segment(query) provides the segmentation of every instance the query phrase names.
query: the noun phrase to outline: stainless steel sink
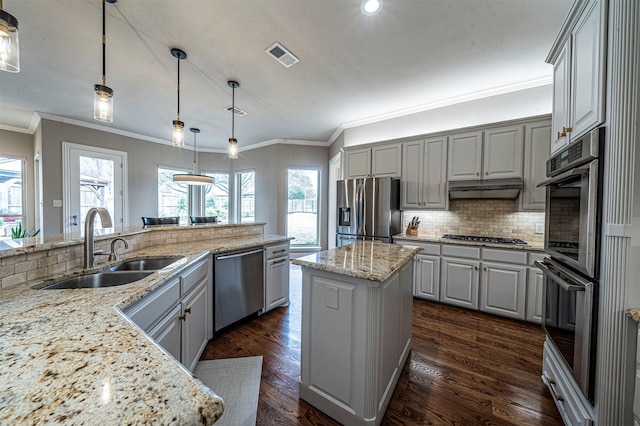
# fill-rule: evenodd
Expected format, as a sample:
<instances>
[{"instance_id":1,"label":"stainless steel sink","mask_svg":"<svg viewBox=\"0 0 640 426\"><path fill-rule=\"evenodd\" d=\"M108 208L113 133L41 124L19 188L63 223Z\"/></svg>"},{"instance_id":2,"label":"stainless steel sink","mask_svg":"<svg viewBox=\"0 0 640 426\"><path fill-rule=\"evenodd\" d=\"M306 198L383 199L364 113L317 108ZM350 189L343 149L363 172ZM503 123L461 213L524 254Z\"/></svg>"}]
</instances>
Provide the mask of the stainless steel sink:
<instances>
[{"instance_id":1,"label":"stainless steel sink","mask_svg":"<svg viewBox=\"0 0 640 426\"><path fill-rule=\"evenodd\" d=\"M131 283L142 279L152 274L153 272L148 271L146 272L105 272L78 276L45 286L41 290L69 289L88 288L99 288L117 286Z\"/></svg>"},{"instance_id":2,"label":"stainless steel sink","mask_svg":"<svg viewBox=\"0 0 640 426\"><path fill-rule=\"evenodd\" d=\"M149 258L127 261L119 265L114 266L107 269L109 271L141 271L160 270L183 258L181 257L165 257L163 258Z\"/></svg>"}]
</instances>

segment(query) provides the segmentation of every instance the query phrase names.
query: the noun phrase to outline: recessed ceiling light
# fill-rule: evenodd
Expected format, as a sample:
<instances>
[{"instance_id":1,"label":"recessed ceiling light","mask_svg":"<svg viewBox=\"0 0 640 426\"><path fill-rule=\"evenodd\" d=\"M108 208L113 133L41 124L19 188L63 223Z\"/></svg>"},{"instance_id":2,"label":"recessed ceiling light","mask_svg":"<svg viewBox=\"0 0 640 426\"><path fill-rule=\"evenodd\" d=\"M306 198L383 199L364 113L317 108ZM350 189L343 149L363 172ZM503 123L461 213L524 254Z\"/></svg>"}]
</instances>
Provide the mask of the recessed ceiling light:
<instances>
[{"instance_id":1,"label":"recessed ceiling light","mask_svg":"<svg viewBox=\"0 0 640 426\"><path fill-rule=\"evenodd\" d=\"M363 0L361 4L361 10L363 14L369 16L374 15L380 12L383 6L383 0Z\"/></svg>"}]
</instances>

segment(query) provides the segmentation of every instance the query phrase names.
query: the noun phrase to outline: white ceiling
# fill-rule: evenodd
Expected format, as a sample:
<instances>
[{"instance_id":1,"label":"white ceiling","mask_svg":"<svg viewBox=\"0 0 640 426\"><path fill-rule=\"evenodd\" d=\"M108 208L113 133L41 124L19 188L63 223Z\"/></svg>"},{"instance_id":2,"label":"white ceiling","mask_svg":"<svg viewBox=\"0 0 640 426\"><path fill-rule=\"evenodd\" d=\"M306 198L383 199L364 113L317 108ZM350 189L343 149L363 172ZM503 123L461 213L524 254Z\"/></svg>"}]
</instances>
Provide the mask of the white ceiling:
<instances>
[{"instance_id":1,"label":"white ceiling","mask_svg":"<svg viewBox=\"0 0 640 426\"><path fill-rule=\"evenodd\" d=\"M339 126L400 111L489 89L549 82L552 69L544 60L573 0L386 0L382 12L372 17L360 13L360 0L120 0L107 6L107 85L114 90L114 122L107 127L170 143L171 123L176 117L177 60L169 53L172 46L185 50L189 58L181 63L181 117L188 127L199 127L198 147L207 150L225 150L231 129L231 115L222 109L231 104L231 91L226 80L237 80L236 105L249 113L236 119L236 135L240 148L275 139L328 141ZM34 111L93 124L93 85L101 83L101 0L4 0L4 9L19 19L21 68L20 74L0 72L0 126L12 129L29 129ZM301 60L288 70L263 52L277 40Z\"/></svg>"}]
</instances>

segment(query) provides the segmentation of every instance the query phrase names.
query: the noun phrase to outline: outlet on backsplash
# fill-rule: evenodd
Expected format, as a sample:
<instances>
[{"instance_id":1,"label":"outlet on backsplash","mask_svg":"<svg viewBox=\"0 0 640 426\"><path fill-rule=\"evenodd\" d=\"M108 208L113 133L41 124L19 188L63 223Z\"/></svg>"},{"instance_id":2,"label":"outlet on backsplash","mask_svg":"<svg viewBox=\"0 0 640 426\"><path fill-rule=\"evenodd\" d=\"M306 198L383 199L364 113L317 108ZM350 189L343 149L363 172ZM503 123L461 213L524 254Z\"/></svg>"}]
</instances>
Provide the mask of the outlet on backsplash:
<instances>
[{"instance_id":1,"label":"outlet on backsplash","mask_svg":"<svg viewBox=\"0 0 640 426\"><path fill-rule=\"evenodd\" d=\"M544 223L536 223L535 226L535 234L543 234L544 232Z\"/></svg>"}]
</instances>

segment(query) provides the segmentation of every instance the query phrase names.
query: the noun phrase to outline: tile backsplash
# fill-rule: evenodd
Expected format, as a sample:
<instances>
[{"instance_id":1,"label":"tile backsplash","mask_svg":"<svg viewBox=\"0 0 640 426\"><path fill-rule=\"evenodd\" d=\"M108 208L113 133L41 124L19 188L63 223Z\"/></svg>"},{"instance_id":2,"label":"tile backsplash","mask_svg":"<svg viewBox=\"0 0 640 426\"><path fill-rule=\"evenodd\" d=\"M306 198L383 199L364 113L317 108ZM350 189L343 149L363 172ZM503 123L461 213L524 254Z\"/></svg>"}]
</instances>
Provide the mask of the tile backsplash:
<instances>
[{"instance_id":1,"label":"tile backsplash","mask_svg":"<svg viewBox=\"0 0 640 426\"><path fill-rule=\"evenodd\" d=\"M413 216L418 216L421 221L419 228L419 235L439 237L446 233L468 235L510 238L519 238L534 246L544 246L544 234L535 234L535 227L536 223L544 223L545 219L544 212L524 212L518 211L518 200L486 199L458 199L449 201L449 211L403 211L403 233Z\"/></svg>"}]
</instances>

